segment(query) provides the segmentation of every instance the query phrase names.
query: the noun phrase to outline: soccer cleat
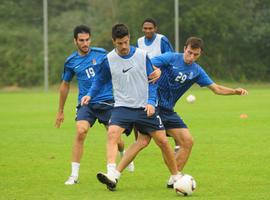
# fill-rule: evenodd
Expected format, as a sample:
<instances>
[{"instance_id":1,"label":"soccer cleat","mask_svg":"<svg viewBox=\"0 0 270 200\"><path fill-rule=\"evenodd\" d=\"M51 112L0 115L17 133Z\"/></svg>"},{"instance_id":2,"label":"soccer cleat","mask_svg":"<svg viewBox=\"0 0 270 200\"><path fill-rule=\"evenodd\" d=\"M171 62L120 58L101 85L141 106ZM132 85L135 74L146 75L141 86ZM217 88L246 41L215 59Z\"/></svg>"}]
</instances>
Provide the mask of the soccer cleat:
<instances>
[{"instance_id":1,"label":"soccer cleat","mask_svg":"<svg viewBox=\"0 0 270 200\"><path fill-rule=\"evenodd\" d=\"M180 150L180 146L176 145L174 148L174 152L176 153Z\"/></svg>"},{"instance_id":2,"label":"soccer cleat","mask_svg":"<svg viewBox=\"0 0 270 200\"><path fill-rule=\"evenodd\" d=\"M133 161L127 166L127 170L130 172L134 172L135 170L135 166Z\"/></svg>"},{"instance_id":3,"label":"soccer cleat","mask_svg":"<svg viewBox=\"0 0 270 200\"><path fill-rule=\"evenodd\" d=\"M174 179L173 178L171 175L167 183L167 188L173 188L174 187L174 183L177 181ZM184 174L180 172L179 172L178 176L179 174L178 179L182 178L182 177Z\"/></svg>"},{"instance_id":4,"label":"soccer cleat","mask_svg":"<svg viewBox=\"0 0 270 200\"><path fill-rule=\"evenodd\" d=\"M78 177L70 176L66 182L65 181L65 185L73 185L78 183Z\"/></svg>"},{"instance_id":5,"label":"soccer cleat","mask_svg":"<svg viewBox=\"0 0 270 200\"><path fill-rule=\"evenodd\" d=\"M174 181L171 175L167 183L167 188L173 188Z\"/></svg>"},{"instance_id":6,"label":"soccer cleat","mask_svg":"<svg viewBox=\"0 0 270 200\"><path fill-rule=\"evenodd\" d=\"M111 190L109 191L115 191L116 189L117 181L118 180L114 178L109 176L108 175L101 172L100 171L97 175L97 179L102 183L106 185L107 185L107 189Z\"/></svg>"}]
</instances>

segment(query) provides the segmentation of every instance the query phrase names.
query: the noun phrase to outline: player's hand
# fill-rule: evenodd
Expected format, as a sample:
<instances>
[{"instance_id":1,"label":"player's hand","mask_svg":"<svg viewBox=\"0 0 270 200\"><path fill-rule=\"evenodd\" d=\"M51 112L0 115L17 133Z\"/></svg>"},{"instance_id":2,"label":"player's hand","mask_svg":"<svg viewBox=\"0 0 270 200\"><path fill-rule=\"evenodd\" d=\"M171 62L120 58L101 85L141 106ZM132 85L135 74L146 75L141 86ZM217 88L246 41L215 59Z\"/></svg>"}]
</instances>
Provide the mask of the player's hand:
<instances>
[{"instance_id":1,"label":"player's hand","mask_svg":"<svg viewBox=\"0 0 270 200\"><path fill-rule=\"evenodd\" d=\"M64 121L64 112L63 111L59 111L56 116L55 125L56 128L60 128L62 122L63 124Z\"/></svg>"},{"instance_id":2,"label":"player's hand","mask_svg":"<svg viewBox=\"0 0 270 200\"><path fill-rule=\"evenodd\" d=\"M147 116L149 117L153 115L155 112L155 107L153 105L149 104L147 104L145 108L146 113L147 111Z\"/></svg>"},{"instance_id":3,"label":"player's hand","mask_svg":"<svg viewBox=\"0 0 270 200\"><path fill-rule=\"evenodd\" d=\"M247 95L248 93L248 91L242 88L239 88L235 89L236 94L239 95L244 96L242 95Z\"/></svg>"},{"instance_id":4,"label":"player's hand","mask_svg":"<svg viewBox=\"0 0 270 200\"><path fill-rule=\"evenodd\" d=\"M86 105L88 104L91 98L90 96L84 96L83 98L82 96L81 102L81 106Z\"/></svg>"},{"instance_id":5,"label":"player's hand","mask_svg":"<svg viewBox=\"0 0 270 200\"><path fill-rule=\"evenodd\" d=\"M148 76L149 80L150 78L149 83L153 82L151 83L154 83L160 78L161 74L161 70L158 68L154 66L153 65L154 71Z\"/></svg>"}]
</instances>

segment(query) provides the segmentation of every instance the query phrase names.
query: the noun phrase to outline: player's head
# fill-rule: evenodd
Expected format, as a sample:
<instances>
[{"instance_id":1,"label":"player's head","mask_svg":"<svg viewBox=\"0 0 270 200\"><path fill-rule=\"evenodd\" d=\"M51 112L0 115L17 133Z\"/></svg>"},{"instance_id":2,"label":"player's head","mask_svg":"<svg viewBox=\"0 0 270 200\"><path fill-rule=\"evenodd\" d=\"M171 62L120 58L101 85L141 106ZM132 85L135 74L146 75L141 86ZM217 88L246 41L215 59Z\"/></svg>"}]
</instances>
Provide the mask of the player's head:
<instances>
[{"instance_id":1,"label":"player's head","mask_svg":"<svg viewBox=\"0 0 270 200\"><path fill-rule=\"evenodd\" d=\"M129 31L127 26L123 24L117 24L112 27L112 40L118 54L121 55L126 55L129 53L130 47L130 38Z\"/></svg>"},{"instance_id":2,"label":"player's head","mask_svg":"<svg viewBox=\"0 0 270 200\"><path fill-rule=\"evenodd\" d=\"M79 25L74 28L74 42L77 47L80 54L83 55L87 54L88 53L91 40L90 41L91 33L91 29L88 27L84 25Z\"/></svg>"},{"instance_id":3,"label":"player's head","mask_svg":"<svg viewBox=\"0 0 270 200\"><path fill-rule=\"evenodd\" d=\"M195 37L189 37L186 42L184 48L184 62L188 64L191 64L197 60L200 56L203 50L203 40L201 38Z\"/></svg>"},{"instance_id":4,"label":"player's head","mask_svg":"<svg viewBox=\"0 0 270 200\"><path fill-rule=\"evenodd\" d=\"M154 35L157 30L157 24L155 20L151 18L147 18L143 21L142 26L142 31L144 34L146 38L151 39Z\"/></svg>"}]
</instances>

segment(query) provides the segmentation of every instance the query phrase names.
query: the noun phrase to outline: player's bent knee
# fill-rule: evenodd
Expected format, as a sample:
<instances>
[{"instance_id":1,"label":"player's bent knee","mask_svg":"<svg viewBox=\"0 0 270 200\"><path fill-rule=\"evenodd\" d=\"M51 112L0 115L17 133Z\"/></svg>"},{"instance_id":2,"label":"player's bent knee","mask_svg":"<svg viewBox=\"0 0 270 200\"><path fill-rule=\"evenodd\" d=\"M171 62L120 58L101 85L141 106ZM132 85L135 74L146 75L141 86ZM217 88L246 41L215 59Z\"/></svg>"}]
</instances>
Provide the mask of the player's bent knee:
<instances>
[{"instance_id":1,"label":"player's bent knee","mask_svg":"<svg viewBox=\"0 0 270 200\"><path fill-rule=\"evenodd\" d=\"M161 139L157 141L156 140L156 144L161 148L165 148L164 147L166 148L166 146L169 146L169 143L166 137Z\"/></svg>"},{"instance_id":2,"label":"player's bent knee","mask_svg":"<svg viewBox=\"0 0 270 200\"><path fill-rule=\"evenodd\" d=\"M186 148L191 149L194 143L194 140L192 136L189 137L184 140L184 142L183 147Z\"/></svg>"},{"instance_id":3,"label":"player's bent knee","mask_svg":"<svg viewBox=\"0 0 270 200\"><path fill-rule=\"evenodd\" d=\"M107 137L109 141L116 141L114 142L119 143L121 134L121 131L119 134L119 131L113 130L109 130L108 133Z\"/></svg>"},{"instance_id":4,"label":"player's bent knee","mask_svg":"<svg viewBox=\"0 0 270 200\"><path fill-rule=\"evenodd\" d=\"M136 142L140 148L141 149L142 149L148 146L150 142L150 140L137 140Z\"/></svg>"}]
</instances>

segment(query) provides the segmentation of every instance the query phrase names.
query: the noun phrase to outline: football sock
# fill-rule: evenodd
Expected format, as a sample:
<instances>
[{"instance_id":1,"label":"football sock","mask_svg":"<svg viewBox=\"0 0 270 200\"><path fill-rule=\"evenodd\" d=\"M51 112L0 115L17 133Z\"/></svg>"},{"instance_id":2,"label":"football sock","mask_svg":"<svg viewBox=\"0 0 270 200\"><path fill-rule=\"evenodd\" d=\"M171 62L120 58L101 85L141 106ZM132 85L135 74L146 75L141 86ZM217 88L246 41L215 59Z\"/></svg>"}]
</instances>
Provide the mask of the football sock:
<instances>
[{"instance_id":1,"label":"football sock","mask_svg":"<svg viewBox=\"0 0 270 200\"><path fill-rule=\"evenodd\" d=\"M117 179L119 179L121 175L121 173L120 172L116 170L116 164L114 163L111 163L107 164L107 173L108 175Z\"/></svg>"},{"instance_id":2,"label":"football sock","mask_svg":"<svg viewBox=\"0 0 270 200\"><path fill-rule=\"evenodd\" d=\"M107 166L107 173L109 174L113 174L113 173L116 169L116 163L108 163Z\"/></svg>"},{"instance_id":3,"label":"football sock","mask_svg":"<svg viewBox=\"0 0 270 200\"><path fill-rule=\"evenodd\" d=\"M72 167L72 171L71 176L76 177L80 176L79 175L79 173L80 163L74 162L71 163Z\"/></svg>"},{"instance_id":4,"label":"football sock","mask_svg":"<svg viewBox=\"0 0 270 200\"><path fill-rule=\"evenodd\" d=\"M175 175L171 175L171 178L175 181L181 178L182 175L181 174L177 174Z\"/></svg>"}]
</instances>

